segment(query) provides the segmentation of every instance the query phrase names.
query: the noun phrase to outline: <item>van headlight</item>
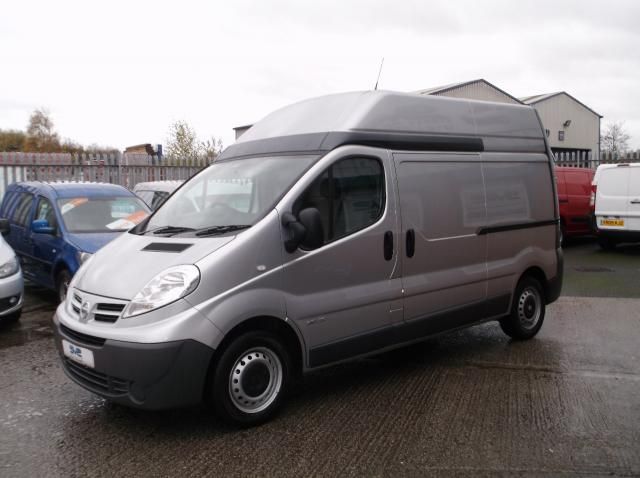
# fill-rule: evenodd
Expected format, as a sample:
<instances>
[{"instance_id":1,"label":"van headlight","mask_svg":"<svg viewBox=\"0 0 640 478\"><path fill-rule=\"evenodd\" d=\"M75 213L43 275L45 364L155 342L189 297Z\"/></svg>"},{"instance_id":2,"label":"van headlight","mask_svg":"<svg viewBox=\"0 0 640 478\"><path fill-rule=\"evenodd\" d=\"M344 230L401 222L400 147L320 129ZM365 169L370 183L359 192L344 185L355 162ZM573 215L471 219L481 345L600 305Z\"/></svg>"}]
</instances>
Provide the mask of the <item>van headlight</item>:
<instances>
[{"instance_id":1,"label":"van headlight","mask_svg":"<svg viewBox=\"0 0 640 478\"><path fill-rule=\"evenodd\" d=\"M5 263L0 266L0 278L5 278L11 276L15 274L19 271L19 263L18 259L14 255L14 257Z\"/></svg>"},{"instance_id":2,"label":"van headlight","mask_svg":"<svg viewBox=\"0 0 640 478\"><path fill-rule=\"evenodd\" d=\"M200 278L200 271L195 265L181 265L172 267L159 274L146 284L127 306L123 314L123 318L133 317L167 305L191 293L198 285Z\"/></svg>"}]
</instances>

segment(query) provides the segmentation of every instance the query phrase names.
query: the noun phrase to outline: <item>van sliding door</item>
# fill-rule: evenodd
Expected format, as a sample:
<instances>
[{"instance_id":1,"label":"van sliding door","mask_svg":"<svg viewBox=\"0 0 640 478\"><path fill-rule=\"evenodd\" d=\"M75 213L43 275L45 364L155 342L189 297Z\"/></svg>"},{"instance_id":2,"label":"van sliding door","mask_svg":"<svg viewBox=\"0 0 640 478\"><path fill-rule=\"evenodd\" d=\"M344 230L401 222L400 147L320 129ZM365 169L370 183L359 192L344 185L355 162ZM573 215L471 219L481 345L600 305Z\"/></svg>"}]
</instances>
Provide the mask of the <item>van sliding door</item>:
<instances>
[{"instance_id":1,"label":"van sliding door","mask_svg":"<svg viewBox=\"0 0 640 478\"><path fill-rule=\"evenodd\" d=\"M394 156L399 189L402 237L399 252L402 256L404 321L414 325L404 328L408 335L427 334L454 327L482 318L486 296L487 280L486 260L487 236L478 235L478 230L486 224L486 200L479 154L417 153L401 153Z\"/></svg>"}]
</instances>

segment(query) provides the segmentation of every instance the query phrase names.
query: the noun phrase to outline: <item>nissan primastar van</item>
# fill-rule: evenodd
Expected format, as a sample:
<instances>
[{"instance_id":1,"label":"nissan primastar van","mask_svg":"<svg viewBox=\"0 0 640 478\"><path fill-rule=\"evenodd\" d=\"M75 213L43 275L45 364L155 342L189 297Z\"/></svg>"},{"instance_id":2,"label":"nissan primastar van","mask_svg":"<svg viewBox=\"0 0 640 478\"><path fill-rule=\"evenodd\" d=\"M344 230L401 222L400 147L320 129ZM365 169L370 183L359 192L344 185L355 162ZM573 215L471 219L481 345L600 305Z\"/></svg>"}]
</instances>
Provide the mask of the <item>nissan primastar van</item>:
<instances>
[{"instance_id":1,"label":"nissan primastar van","mask_svg":"<svg viewBox=\"0 0 640 478\"><path fill-rule=\"evenodd\" d=\"M159 409L209 402L222 419L247 427L267 420L278 410L296 376L320 367L406 345L432 335L488 321L498 321L505 333L517 340L535 337L545 317L545 305L558 299L562 282L562 254L552 157L539 118L532 107L378 91L329 95L299 103L274 112L249 130L215 162L189 180L143 222L93 255L73 277L66 300L55 313L56 341L66 375L81 386L112 401L133 407Z\"/></svg>"}]
</instances>

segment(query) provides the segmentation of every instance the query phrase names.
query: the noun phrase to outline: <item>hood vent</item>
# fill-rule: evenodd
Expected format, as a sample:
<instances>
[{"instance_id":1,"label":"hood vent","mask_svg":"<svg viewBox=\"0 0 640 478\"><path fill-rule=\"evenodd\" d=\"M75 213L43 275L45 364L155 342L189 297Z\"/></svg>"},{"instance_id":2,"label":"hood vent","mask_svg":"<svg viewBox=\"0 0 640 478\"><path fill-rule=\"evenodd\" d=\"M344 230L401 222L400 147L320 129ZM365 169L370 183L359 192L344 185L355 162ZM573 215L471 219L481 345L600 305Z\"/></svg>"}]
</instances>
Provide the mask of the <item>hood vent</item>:
<instances>
[{"instance_id":1,"label":"hood vent","mask_svg":"<svg viewBox=\"0 0 640 478\"><path fill-rule=\"evenodd\" d=\"M150 243L142 249L142 251L155 252L165 252L178 253L182 252L187 249L193 245L192 243Z\"/></svg>"}]
</instances>

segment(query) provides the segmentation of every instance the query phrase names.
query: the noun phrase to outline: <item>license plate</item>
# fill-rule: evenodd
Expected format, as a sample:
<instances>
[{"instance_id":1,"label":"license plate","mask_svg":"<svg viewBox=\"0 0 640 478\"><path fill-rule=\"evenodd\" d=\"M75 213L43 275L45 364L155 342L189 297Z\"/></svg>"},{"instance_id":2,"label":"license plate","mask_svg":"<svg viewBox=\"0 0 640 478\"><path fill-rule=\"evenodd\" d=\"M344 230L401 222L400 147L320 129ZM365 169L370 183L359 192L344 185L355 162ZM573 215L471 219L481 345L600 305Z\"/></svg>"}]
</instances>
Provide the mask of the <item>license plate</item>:
<instances>
[{"instance_id":1,"label":"license plate","mask_svg":"<svg viewBox=\"0 0 640 478\"><path fill-rule=\"evenodd\" d=\"M91 350L78 346L67 341L63 339L62 342L63 351L64 355L70 359L87 367L94 368L94 358L93 353Z\"/></svg>"},{"instance_id":2,"label":"license plate","mask_svg":"<svg viewBox=\"0 0 640 478\"><path fill-rule=\"evenodd\" d=\"M601 219L600 221L600 225L607 226L612 226L623 227L624 225L624 220L622 219Z\"/></svg>"}]
</instances>

